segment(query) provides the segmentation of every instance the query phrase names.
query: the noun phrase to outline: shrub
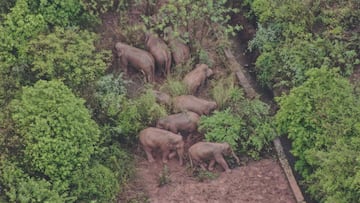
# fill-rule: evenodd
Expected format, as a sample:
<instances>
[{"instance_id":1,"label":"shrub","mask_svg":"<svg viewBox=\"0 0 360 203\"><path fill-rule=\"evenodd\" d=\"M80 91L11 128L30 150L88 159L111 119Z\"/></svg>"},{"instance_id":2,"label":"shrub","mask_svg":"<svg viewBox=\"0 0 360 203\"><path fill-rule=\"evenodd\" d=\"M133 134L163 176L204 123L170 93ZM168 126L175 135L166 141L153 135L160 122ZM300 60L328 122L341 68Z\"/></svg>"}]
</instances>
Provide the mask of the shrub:
<instances>
[{"instance_id":1,"label":"shrub","mask_svg":"<svg viewBox=\"0 0 360 203\"><path fill-rule=\"evenodd\" d=\"M141 122L143 127L152 125L153 127L158 119L167 115L166 110L164 107L156 102L156 99L152 91L152 89L148 88L142 95L135 100L136 105L139 113L140 115Z\"/></svg>"},{"instance_id":2,"label":"shrub","mask_svg":"<svg viewBox=\"0 0 360 203\"><path fill-rule=\"evenodd\" d=\"M78 197L77 201L84 202L90 202L94 201L101 202L110 202L114 201L116 195L119 191L119 184L118 180L113 172L108 168L98 163L93 164L90 168L85 167L85 168L77 170L73 175L72 180L73 184L71 186L71 195Z\"/></svg>"},{"instance_id":3,"label":"shrub","mask_svg":"<svg viewBox=\"0 0 360 203\"><path fill-rule=\"evenodd\" d=\"M257 99L253 100L249 100L244 98L241 90L235 87L228 98L228 105L226 109L221 111L215 111L213 115L209 116L203 116L201 117L199 129L205 131L205 136L206 140L216 142L228 142L233 148L254 158L259 158L259 156L262 151L267 149L276 135L274 129L269 113L269 106Z\"/></svg>"},{"instance_id":4,"label":"shrub","mask_svg":"<svg viewBox=\"0 0 360 203\"><path fill-rule=\"evenodd\" d=\"M162 170L159 175L158 182L158 186L161 187L170 183L171 181L170 176L170 172L168 167L166 166L168 165L164 165Z\"/></svg>"},{"instance_id":5,"label":"shrub","mask_svg":"<svg viewBox=\"0 0 360 203\"><path fill-rule=\"evenodd\" d=\"M168 77L165 83L160 87L160 91L166 92L167 93L174 97L177 96L188 94L188 90L186 86L182 81Z\"/></svg>"},{"instance_id":6,"label":"shrub","mask_svg":"<svg viewBox=\"0 0 360 203\"><path fill-rule=\"evenodd\" d=\"M99 79L96 83L95 88L96 88L95 97L100 106L98 111L105 113L106 116L110 117L115 116L120 112L121 108L121 103L123 99L126 95L127 91L125 86L128 82L123 79L123 75L121 74L117 76L116 76L112 74L108 74L100 78Z\"/></svg>"},{"instance_id":7,"label":"shrub","mask_svg":"<svg viewBox=\"0 0 360 203\"><path fill-rule=\"evenodd\" d=\"M237 100L233 97L237 97L237 93L239 97L243 98L243 91L238 87L236 87L234 79L234 75L231 75L226 78L222 78L218 80L213 80L211 86L212 86L211 93L212 97L216 102L219 108L219 109L223 109L229 106L235 100Z\"/></svg>"},{"instance_id":8,"label":"shrub","mask_svg":"<svg viewBox=\"0 0 360 203\"><path fill-rule=\"evenodd\" d=\"M95 160L97 160L106 167L110 169L114 174L119 183L117 184L120 186L127 184L132 177L134 176L135 170L135 166L130 152L125 151L123 147L121 147L119 143L101 143L105 146L100 146L95 157ZM122 190L122 188L119 189Z\"/></svg>"},{"instance_id":9,"label":"shrub","mask_svg":"<svg viewBox=\"0 0 360 203\"><path fill-rule=\"evenodd\" d=\"M244 121L240 118L236 116L232 115L229 109L222 111L215 111L213 115L209 117L202 116L200 121L199 130L203 130L206 131L205 138L207 141L216 142L226 142L231 145L233 149L238 149L237 142L241 134L241 132L244 127Z\"/></svg>"},{"instance_id":10,"label":"shrub","mask_svg":"<svg viewBox=\"0 0 360 203\"><path fill-rule=\"evenodd\" d=\"M238 10L227 6L227 1L221 1L211 2L202 0L194 2L195 1L186 0L180 1L170 0L169 2L160 8L156 16L157 22L153 22L149 17L144 19L147 24L152 28L156 30L162 31L169 25L173 26L175 32L186 30L183 34L192 45L199 41L201 46L201 41L206 38L212 39L217 38L226 37L226 34L230 33L234 33L235 30L239 30L240 26L230 26L226 23L230 20L230 13L238 12Z\"/></svg>"},{"instance_id":11,"label":"shrub","mask_svg":"<svg viewBox=\"0 0 360 203\"><path fill-rule=\"evenodd\" d=\"M310 184L309 189L316 199L326 202L351 202L360 196L357 189L359 184L357 170L359 166L358 158L351 156L351 154L358 154L360 150L351 143L358 143L360 133L359 122L359 104L353 94L352 88L347 79L341 77L335 69L331 70L325 67L320 69L313 69L308 71L306 75L309 78L302 85L292 90L289 95L285 95L276 99L279 104L280 108L275 117L278 130L283 134L286 134L292 141L292 154L298 158L295 167L305 179L305 182Z\"/></svg>"},{"instance_id":12,"label":"shrub","mask_svg":"<svg viewBox=\"0 0 360 203\"><path fill-rule=\"evenodd\" d=\"M71 29L65 29L57 27L54 32L46 35L40 35L29 43L30 47L28 53L32 58L32 67L31 69L36 79L47 79L45 80L57 79L61 80L70 87L75 90L83 90L91 83L95 81L99 76L103 74L107 66L106 62L109 58L109 52L96 52L94 42L96 37L95 34L87 31L81 31L75 28Z\"/></svg>"}]
</instances>

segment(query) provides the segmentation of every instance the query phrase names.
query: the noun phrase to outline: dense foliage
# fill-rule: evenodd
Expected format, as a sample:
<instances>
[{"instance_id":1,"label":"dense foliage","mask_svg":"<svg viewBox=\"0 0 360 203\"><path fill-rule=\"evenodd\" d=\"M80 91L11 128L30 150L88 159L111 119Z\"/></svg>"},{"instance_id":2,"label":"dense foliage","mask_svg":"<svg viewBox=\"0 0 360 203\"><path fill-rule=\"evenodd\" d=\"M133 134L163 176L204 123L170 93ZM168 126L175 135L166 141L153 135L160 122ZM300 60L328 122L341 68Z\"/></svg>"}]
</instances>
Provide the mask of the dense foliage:
<instances>
[{"instance_id":1,"label":"dense foliage","mask_svg":"<svg viewBox=\"0 0 360 203\"><path fill-rule=\"evenodd\" d=\"M358 26L360 22L360 5L359 1L334 1L324 0L310 1L248 0L247 3L251 8L251 13L258 21L258 31L255 38L250 42L250 48L259 50L260 54L256 61L256 67L258 74L259 81L272 88L289 89L294 86L300 85L305 79L305 72L311 68L330 67L340 67L343 75L349 75L352 71L355 65L359 64L359 38Z\"/></svg>"},{"instance_id":2,"label":"dense foliage","mask_svg":"<svg viewBox=\"0 0 360 203\"><path fill-rule=\"evenodd\" d=\"M271 125L272 121L269 115L269 106L257 99L252 101L248 99L244 98L242 90L236 87L231 87L231 85L226 85L220 90L218 89L219 85L214 87L214 91L219 92L225 92L226 97L222 99L226 101L223 105L223 108L209 116L202 116L199 125L199 130L205 131L205 138L207 141L220 142L227 142L236 150L253 158L258 158L263 150L267 148L271 141L275 137L275 133Z\"/></svg>"},{"instance_id":3,"label":"dense foliage","mask_svg":"<svg viewBox=\"0 0 360 203\"><path fill-rule=\"evenodd\" d=\"M113 202L117 194L133 175L133 159L127 151L127 147L133 148L139 131L145 127L154 125L157 119L169 113L171 109L158 104L149 87L136 94L126 89L133 86L132 81L126 81L122 75L104 74L111 60L110 47L103 51L95 45L100 36L93 31L102 29L96 26L100 21L99 14L106 17L119 15L120 23L106 40L126 38L126 42L142 47L144 30L154 31L160 35L166 34L165 29L170 28L172 36L187 43L191 49L192 60L173 71L176 75L164 82L160 89L172 96L187 94L186 89L181 81L184 75L192 69L194 63L205 63L212 67L222 66L223 59L217 55L225 47L229 46L228 36L242 27L238 25L228 25L231 16L239 11L239 2L226 0L216 1L169 0L166 4L160 0L112 1L96 0L0 0L0 200L12 202ZM360 36L360 4L358 0L341 1L337 0L294 1L289 0L246 0L241 2L248 18L257 22L256 37L249 42L249 50L258 54L255 65L256 77L260 83L275 90L276 96L291 89L291 93L277 99L280 108L275 117L275 124L281 134L286 134L293 142L292 152L298 159L296 169L301 173L309 193L319 202L357 202L360 198L360 155L359 95L343 76L349 76L359 64ZM258 99L248 100L234 83L232 76L224 79L218 74L206 95L217 101L219 108L212 114L201 118L199 129L204 131L206 140L219 142L228 141L236 151L257 159L274 137L273 122L269 114L269 107Z\"/></svg>"},{"instance_id":4,"label":"dense foliage","mask_svg":"<svg viewBox=\"0 0 360 203\"><path fill-rule=\"evenodd\" d=\"M167 33L178 39L183 40L188 43L195 57L196 54L199 63L205 63L209 65L214 65L208 60L204 60L204 58L208 58L208 52L212 49L216 49L228 45L228 38L229 34L235 35L235 32L243 28L239 25L232 26L228 24L230 19L230 15L239 12L239 8L234 8L228 5L230 1L226 0L211 1L203 0L194 1L188 0L170 0L165 4L152 16L148 15L143 17L145 23L149 29L159 33L164 33L166 29L171 28L171 33ZM210 41L212 45L208 45Z\"/></svg>"},{"instance_id":5,"label":"dense foliage","mask_svg":"<svg viewBox=\"0 0 360 203\"><path fill-rule=\"evenodd\" d=\"M1 8L0 39L0 169L0 198L12 202L72 202L76 201L89 202L93 201L106 202L114 200L122 185L126 183L132 175L132 159L116 139L112 140L112 132L100 117L96 124L90 117L97 118L98 112L111 111L95 94L95 83L104 72L108 65L110 52L96 49L94 44L99 37L92 30L94 24L98 23L97 13L91 11L89 4L96 8L101 1L76 1L72 0L62 1L39 1L18 0L14 1L0 1ZM118 93L124 98L125 91ZM92 109L86 109L85 104ZM86 101L78 97L86 98Z\"/></svg>"},{"instance_id":6,"label":"dense foliage","mask_svg":"<svg viewBox=\"0 0 360 203\"><path fill-rule=\"evenodd\" d=\"M296 162L296 168L302 175L308 184L309 190L316 198L325 202L355 202L359 197L358 187L360 183L358 177L360 164L358 156L351 156L360 153L359 147L354 144L360 142L359 113L359 104L352 92L351 86L347 80L343 78L334 70L329 70L325 68L308 70L307 75L308 79L300 86L292 89L289 95L277 98L280 108L276 115L276 123L281 133L286 133L292 141L292 153L300 159Z\"/></svg>"},{"instance_id":7,"label":"dense foliage","mask_svg":"<svg viewBox=\"0 0 360 203\"><path fill-rule=\"evenodd\" d=\"M37 198L51 201L63 202L65 198L69 201L74 201L82 198L83 192L92 199L95 197L99 199L108 200L112 199L114 192L103 194L104 196L99 196L98 193L104 193L107 187L95 185L96 189L89 187L90 182L86 182L86 188L79 187L86 179L82 178L82 174L100 173L95 170L100 170L104 171L99 179L91 178L91 181L102 181L106 180L105 184L116 190L118 184L112 171L101 165L92 165L91 158L98 150L99 136L100 132L96 123L91 119L91 115L84 105L84 100L76 97L62 82L56 81L46 81L40 80L32 87L24 87L20 98L16 99L11 102L10 109L14 124L15 134L19 137L20 143L18 147L19 152L14 154L9 152L2 161L0 169L2 173L1 179L7 195L11 201L29 202ZM8 166L10 159L12 164ZM58 201L61 197L62 201Z\"/></svg>"}]
</instances>

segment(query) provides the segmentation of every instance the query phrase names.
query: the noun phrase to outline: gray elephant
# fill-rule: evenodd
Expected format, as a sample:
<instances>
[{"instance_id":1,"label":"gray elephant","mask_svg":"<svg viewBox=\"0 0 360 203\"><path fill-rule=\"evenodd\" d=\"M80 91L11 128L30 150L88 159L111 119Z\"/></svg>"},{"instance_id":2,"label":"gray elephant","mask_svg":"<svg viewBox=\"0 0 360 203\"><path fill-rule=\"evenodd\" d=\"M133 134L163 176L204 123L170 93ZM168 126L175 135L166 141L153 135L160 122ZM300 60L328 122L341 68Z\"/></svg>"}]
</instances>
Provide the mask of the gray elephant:
<instances>
[{"instance_id":1,"label":"gray elephant","mask_svg":"<svg viewBox=\"0 0 360 203\"><path fill-rule=\"evenodd\" d=\"M162 72L163 71L165 70L166 75L170 75L171 61L171 54L170 50L164 41L155 35L154 34L146 33L145 38L145 45L148 51L154 56L157 68L160 68Z\"/></svg>"},{"instance_id":2,"label":"gray elephant","mask_svg":"<svg viewBox=\"0 0 360 203\"><path fill-rule=\"evenodd\" d=\"M195 94L199 87L205 83L207 78L213 75L213 71L205 64L197 64L194 70L193 70L187 74L183 80L183 82L187 87L190 94Z\"/></svg>"},{"instance_id":3,"label":"gray elephant","mask_svg":"<svg viewBox=\"0 0 360 203\"><path fill-rule=\"evenodd\" d=\"M183 163L184 143L182 136L171 132L166 130L150 127L143 130L139 134L139 139L147 156L147 158L150 163L155 161L152 155L152 150L160 149L162 153L162 159L163 163L167 163L170 156L170 158L177 153L180 165L184 164Z\"/></svg>"},{"instance_id":4,"label":"gray elephant","mask_svg":"<svg viewBox=\"0 0 360 203\"><path fill-rule=\"evenodd\" d=\"M170 115L166 117L159 119L156 126L158 128L168 130L174 133L179 133L179 131L183 135L187 133L192 133L197 131L198 123L200 119L199 115L193 112L187 111L189 112L186 112Z\"/></svg>"},{"instance_id":5,"label":"gray elephant","mask_svg":"<svg viewBox=\"0 0 360 203\"><path fill-rule=\"evenodd\" d=\"M168 44L170 48L172 56L173 61L175 65L181 64L186 62L191 58L190 53L190 49L180 38L176 38L173 33L172 29L170 27L166 27L164 31L164 38L165 40Z\"/></svg>"},{"instance_id":6,"label":"gray elephant","mask_svg":"<svg viewBox=\"0 0 360 203\"><path fill-rule=\"evenodd\" d=\"M146 80L151 83L154 81L155 69L155 60L153 56L148 52L144 50L128 45L124 43L118 42L115 46L116 52L117 50L117 55L119 58L121 65L126 75L128 72L128 65L129 65L137 69L142 72L145 76Z\"/></svg>"},{"instance_id":7,"label":"gray elephant","mask_svg":"<svg viewBox=\"0 0 360 203\"><path fill-rule=\"evenodd\" d=\"M196 97L192 95L182 95L173 98L173 108L175 113L180 112L191 111L196 113L201 116L202 115L209 115L210 113L211 112L217 108L217 106L216 102L212 101L210 101Z\"/></svg>"},{"instance_id":8,"label":"gray elephant","mask_svg":"<svg viewBox=\"0 0 360 203\"><path fill-rule=\"evenodd\" d=\"M208 168L211 172L212 171L216 162L221 165L226 172L231 172L231 171L228 166L228 165L223 157L223 155L231 155L235 158L237 163L240 164L240 160L239 159L235 154L228 143L224 143L202 142L198 142L190 147L188 151L191 165L193 168L193 161L199 163L202 169L206 171L206 165L205 161L210 161L209 164Z\"/></svg>"}]
</instances>

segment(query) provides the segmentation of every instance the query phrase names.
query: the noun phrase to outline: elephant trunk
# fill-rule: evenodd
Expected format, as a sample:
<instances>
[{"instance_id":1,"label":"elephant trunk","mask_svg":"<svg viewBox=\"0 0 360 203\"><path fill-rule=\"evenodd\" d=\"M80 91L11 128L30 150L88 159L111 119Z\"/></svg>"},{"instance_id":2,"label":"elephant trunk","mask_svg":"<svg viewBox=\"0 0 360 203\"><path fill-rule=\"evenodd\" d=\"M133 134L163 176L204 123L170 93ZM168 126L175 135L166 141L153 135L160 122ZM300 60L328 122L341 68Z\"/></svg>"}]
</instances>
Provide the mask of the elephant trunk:
<instances>
[{"instance_id":1,"label":"elephant trunk","mask_svg":"<svg viewBox=\"0 0 360 203\"><path fill-rule=\"evenodd\" d=\"M232 155L236 160L237 164L240 165L240 161L238 157L236 155L232 149L231 150Z\"/></svg>"}]
</instances>

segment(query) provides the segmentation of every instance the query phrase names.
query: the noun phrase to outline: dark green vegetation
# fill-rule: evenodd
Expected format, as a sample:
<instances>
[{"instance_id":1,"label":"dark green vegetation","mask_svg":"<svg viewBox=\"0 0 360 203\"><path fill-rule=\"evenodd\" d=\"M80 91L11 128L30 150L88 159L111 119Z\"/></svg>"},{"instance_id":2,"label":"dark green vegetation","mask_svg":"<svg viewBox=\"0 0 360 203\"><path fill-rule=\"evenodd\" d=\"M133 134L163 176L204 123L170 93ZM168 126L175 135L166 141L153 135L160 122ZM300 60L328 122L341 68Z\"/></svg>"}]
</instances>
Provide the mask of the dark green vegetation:
<instances>
[{"instance_id":1,"label":"dark green vegetation","mask_svg":"<svg viewBox=\"0 0 360 203\"><path fill-rule=\"evenodd\" d=\"M256 71L258 82L274 90L279 97L281 92L291 92L276 99L280 108L274 118L269 117L269 107L258 99L250 100L245 98L241 89L235 85L229 70L219 68L224 74L215 75L204 96L214 100L220 105L215 113L202 118L200 127L209 141L228 141L238 153L260 159L261 153L266 151L276 133L286 134L293 142L293 154L299 159L296 166L313 198L321 202L355 202L360 199L360 147L359 94L357 84L350 84L347 78L359 64L360 26L360 3L356 0L341 1L337 0L294 1L288 0L244 0L241 5L236 1L209 1L171 0L159 10L158 0L143 1L65 0L42 1L38 0L0 0L0 199L13 202L113 202L133 175L133 159L129 151L137 148L137 133L146 126L153 125L159 117L170 113L171 108L157 104L147 85L139 95L130 94L126 87L139 86L122 75L105 74L107 68L111 65L113 44L104 50L94 46L101 37L96 29L101 21L99 16L110 12L119 19L118 28L126 42L140 47L144 46L142 38L145 29L163 34L165 27L171 26L175 37L190 44L192 58L189 63L173 69L173 73L159 89L175 97L186 92L180 80L196 63L205 63L212 67L223 67L224 58L222 48L229 46L228 35L240 29L242 25L228 26L228 19L240 11L250 19L257 22L257 34L249 44L249 49L259 54L256 61ZM168 182L166 169L158 182ZM143 23L134 24L136 20Z\"/></svg>"},{"instance_id":2,"label":"dark green vegetation","mask_svg":"<svg viewBox=\"0 0 360 203\"><path fill-rule=\"evenodd\" d=\"M247 0L248 16L257 20L258 29L255 38L251 40L249 48L258 51L259 55L256 61L256 69L258 82L275 90L278 97L282 91L291 92L287 95L283 95L277 99L280 109L275 116L276 124L279 133L288 135L292 142L292 153L297 157L296 168L303 178L308 191L313 198L320 202L357 202L360 198L360 163L359 106L358 84L349 84L349 76L359 67L360 59L359 55L360 47L360 2L356 0L341 1L337 0L317 0L313 1Z\"/></svg>"}]
</instances>

